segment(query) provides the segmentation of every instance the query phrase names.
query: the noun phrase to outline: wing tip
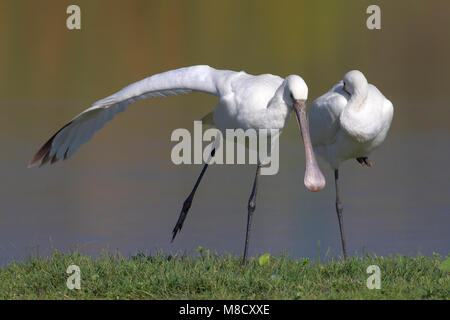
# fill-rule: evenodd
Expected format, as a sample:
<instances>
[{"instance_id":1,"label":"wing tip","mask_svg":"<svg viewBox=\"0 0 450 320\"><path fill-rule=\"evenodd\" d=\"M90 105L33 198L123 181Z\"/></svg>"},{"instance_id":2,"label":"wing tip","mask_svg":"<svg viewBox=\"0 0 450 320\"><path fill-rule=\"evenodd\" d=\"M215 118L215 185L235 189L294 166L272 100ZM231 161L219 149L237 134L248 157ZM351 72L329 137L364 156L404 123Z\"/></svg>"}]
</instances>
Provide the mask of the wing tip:
<instances>
[{"instance_id":1,"label":"wing tip","mask_svg":"<svg viewBox=\"0 0 450 320\"><path fill-rule=\"evenodd\" d=\"M32 168L36 166L36 164L35 164L30 161L27 166L28 169Z\"/></svg>"},{"instance_id":2,"label":"wing tip","mask_svg":"<svg viewBox=\"0 0 450 320\"><path fill-rule=\"evenodd\" d=\"M39 166L39 167L48 162L49 155L51 150L51 146L54 138L54 136L46 142L36 153L33 157L28 164L28 168L33 168L31 167Z\"/></svg>"},{"instance_id":3,"label":"wing tip","mask_svg":"<svg viewBox=\"0 0 450 320\"><path fill-rule=\"evenodd\" d=\"M50 161L50 164L52 164L60 160L61 159L57 158L56 153L50 159L50 154L53 142L55 138L61 131L72 123L72 121L65 125L59 130L45 143L41 147L34 155L28 164L27 168L37 167L36 166L40 167ZM68 149L64 154L64 161L67 157L67 153Z\"/></svg>"}]
</instances>

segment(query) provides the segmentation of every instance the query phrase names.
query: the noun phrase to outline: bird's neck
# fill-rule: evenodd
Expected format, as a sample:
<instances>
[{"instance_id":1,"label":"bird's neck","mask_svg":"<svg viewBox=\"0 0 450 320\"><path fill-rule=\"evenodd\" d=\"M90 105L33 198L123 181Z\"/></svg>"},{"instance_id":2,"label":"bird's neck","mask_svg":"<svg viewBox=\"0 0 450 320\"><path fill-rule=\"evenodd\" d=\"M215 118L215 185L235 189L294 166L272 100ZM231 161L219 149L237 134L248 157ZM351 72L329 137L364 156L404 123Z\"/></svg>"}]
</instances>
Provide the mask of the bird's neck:
<instances>
[{"instance_id":1,"label":"bird's neck","mask_svg":"<svg viewBox=\"0 0 450 320\"><path fill-rule=\"evenodd\" d=\"M366 86L362 88L354 92L354 93L350 98L345 109L349 112L357 112L361 110L364 106L367 98L368 92L368 87Z\"/></svg>"},{"instance_id":2,"label":"bird's neck","mask_svg":"<svg viewBox=\"0 0 450 320\"><path fill-rule=\"evenodd\" d=\"M347 105L344 109L340 116L341 127L345 129L347 133L359 140L363 140L367 138L367 134L366 130L369 126L367 124L368 117L367 116L368 107L367 100L368 94L368 90L362 90L354 93L348 101Z\"/></svg>"},{"instance_id":3,"label":"bird's neck","mask_svg":"<svg viewBox=\"0 0 450 320\"><path fill-rule=\"evenodd\" d=\"M289 117L292 108L287 105L284 99L284 83L276 91L273 97L269 102L267 107L267 111L270 115L270 118L279 123L277 126L284 127Z\"/></svg>"}]
</instances>

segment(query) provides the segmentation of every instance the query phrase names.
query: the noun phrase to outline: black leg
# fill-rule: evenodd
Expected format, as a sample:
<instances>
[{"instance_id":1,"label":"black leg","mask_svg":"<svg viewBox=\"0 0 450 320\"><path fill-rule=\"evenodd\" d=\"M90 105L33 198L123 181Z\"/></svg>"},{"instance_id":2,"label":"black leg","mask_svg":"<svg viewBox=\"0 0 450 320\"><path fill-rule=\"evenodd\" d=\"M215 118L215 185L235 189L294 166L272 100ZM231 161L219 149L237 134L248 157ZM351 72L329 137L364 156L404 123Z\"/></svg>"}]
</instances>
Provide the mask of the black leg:
<instances>
[{"instance_id":1,"label":"black leg","mask_svg":"<svg viewBox=\"0 0 450 320\"><path fill-rule=\"evenodd\" d=\"M193 188L193 189L185 201L184 201L182 209L180 213L180 215L176 224L172 232L172 239L171 241L172 243L177 234L181 229L183 225L185 219L190 208L196 191L207 168L208 167L208 163L206 163L203 168ZM211 152L211 158L214 157L215 153L215 147Z\"/></svg>"},{"instance_id":2,"label":"black leg","mask_svg":"<svg viewBox=\"0 0 450 320\"><path fill-rule=\"evenodd\" d=\"M355 159L363 166L366 165L368 167L372 167L372 164L368 158L369 157L360 157Z\"/></svg>"},{"instance_id":3,"label":"black leg","mask_svg":"<svg viewBox=\"0 0 450 320\"><path fill-rule=\"evenodd\" d=\"M256 199L258 184L258 180L260 173L261 166L258 163L252 190L249 200L248 205L248 214L247 227L244 252L243 261L242 263L244 267L245 266L247 262L248 249L248 245L250 236L251 228L252 216L256 206Z\"/></svg>"},{"instance_id":4,"label":"black leg","mask_svg":"<svg viewBox=\"0 0 450 320\"><path fill-rule=\"evenodd\" d=\"M347 257L346 249L344 232L343 219L343 213L342 215L343 208L342 204L340 200L338 184L339 174L338 170L336 168L335 173L335 178L336 198L336 210L338 218L340 230L341 239L344 257L345 260Z\"/></svg>"}]
</instances>

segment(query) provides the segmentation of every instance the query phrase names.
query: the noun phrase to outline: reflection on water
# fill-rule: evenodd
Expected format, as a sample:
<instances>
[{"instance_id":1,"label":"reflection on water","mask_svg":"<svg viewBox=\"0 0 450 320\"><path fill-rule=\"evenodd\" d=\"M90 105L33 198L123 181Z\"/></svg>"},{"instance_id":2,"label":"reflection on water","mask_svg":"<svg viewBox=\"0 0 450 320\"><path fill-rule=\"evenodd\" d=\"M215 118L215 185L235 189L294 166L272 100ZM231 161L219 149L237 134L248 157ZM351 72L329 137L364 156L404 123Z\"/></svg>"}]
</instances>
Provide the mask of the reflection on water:
<instances>
[{"instance_id":1,"label":"reflection on water","mask_svg":"<svg viewBox=\"0 0 450 320\"><path fill-rule=\"evenodd\" d=\"M215 105L215 98L200 94L140 101L105 127L69 161L38 169L26 169L26 164L39 145L58 128L93 102L132 82L154 73L187 65L204 64L254 73L301 74L309 84L311 100L329 89L348 69L359 68L394 103L395 113L391 130L384 145L371 156L375 168L361 168L356 161L345 162L341 170L345 226L349 252L360 254L364 248L379 255L448 253L450 213L449 185L450 140L448 100L449 32L445 1L435 1L432 6L424 1L405 1L382 3L382 31L367 31L364 22L366 4L362 1L348 1L344 7L333 1L311 2L250 2L244 5L239 1L216 2L114 1L79 2L83 13L83 29L78 32L67 31L64 24L65 6L59 1L36 4L3 0L0 6L0 112L0 177L0 264L31 254L45 255L52 249L76 249L94 256L104 250L126 254L159 250L192 252L199 245L222 252L242 253L245 233L246 207L254 172L253 166L211 166L201 184L181 234L170 245L170 236L183 202L201 169L201 165L175 166L170 161L170 133L177 128L189 128ZM304 154L295 121L291 119L281 139L280 170L278 176L262 176L250 248L250 254L286 252L293 257L316 257L319 240L322 254L330 247L330 257L340 254L338 226L334 206L333 174L324 162L319 161L329 184L323 192L310 193L303 186Z\"/></svg>"}]
</instances>

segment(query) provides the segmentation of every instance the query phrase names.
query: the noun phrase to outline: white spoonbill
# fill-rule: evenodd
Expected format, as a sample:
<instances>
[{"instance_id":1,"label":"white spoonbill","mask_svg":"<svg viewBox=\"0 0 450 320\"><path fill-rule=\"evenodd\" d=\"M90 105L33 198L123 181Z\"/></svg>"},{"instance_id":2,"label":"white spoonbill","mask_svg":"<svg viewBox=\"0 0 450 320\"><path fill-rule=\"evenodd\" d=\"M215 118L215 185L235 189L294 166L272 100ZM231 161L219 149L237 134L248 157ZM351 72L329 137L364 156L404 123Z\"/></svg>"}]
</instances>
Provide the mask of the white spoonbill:
<instances>
[{"instance_id":1,"label":"white spoonbill","mask_svg":"<svg viewBox=\"0 0 450 320\"><path fill-rule=\"evenodd\" d=\"M157 74L132 84L112 95L94 103L92 107L82 112L59 130L43 145L30 161L29 166L42 165L48 162L53 163L61 159L68 159L77 151L80 146L90 140L95 132L99 130L118 113L124 111L126 106L139 100L151 97L163 97L197 91L208 93L217 96L219 100L213 112L214 123L224 134L226 129L282 129L286 124L291 111L295 111L304 143L306 159L306 167L304 181L306 187L312 191L319 191L325 187L325 180L316 162L310 141L306 105L308 90L307 85L299 75L291 75L284 79L278 76L267 74L255 76L242 72L237 72L225 70L217 70L208 66L192 66ZM258 178L260 174L261 165L258 161L257 169L250 198L248 204L248 213L246 237L242 264L246 264L251 225L252 215L255 209ZM173 230L172 241L182 226L192 202L195 193L208 165L206 162L196 182L192 191L184 203L178 220ZM216 150L212 148L211 158Z\"/></svg>"},{"instance_id":2,"label":"white spoonbill","mask_svg":"<svg viewBox=\"0 0 450 320\"><path fill-rule=\"evenodd\" d=\"M371 163L368 158L369 153L380 145L385 139L393 117L393 105L375 86L368 83L364 75L360 71L352 70L345 74L344 78L329 91L312 102L309 113L311 140L315 151L329 163L335 174L336 204L336 210L338 217L342 245L344 257L347 257L345 242L342 211L343 207L340 199L338 185L340 163L348 159L355 158L360 164L371 167Z\"/></svg>"}]
</instances>

